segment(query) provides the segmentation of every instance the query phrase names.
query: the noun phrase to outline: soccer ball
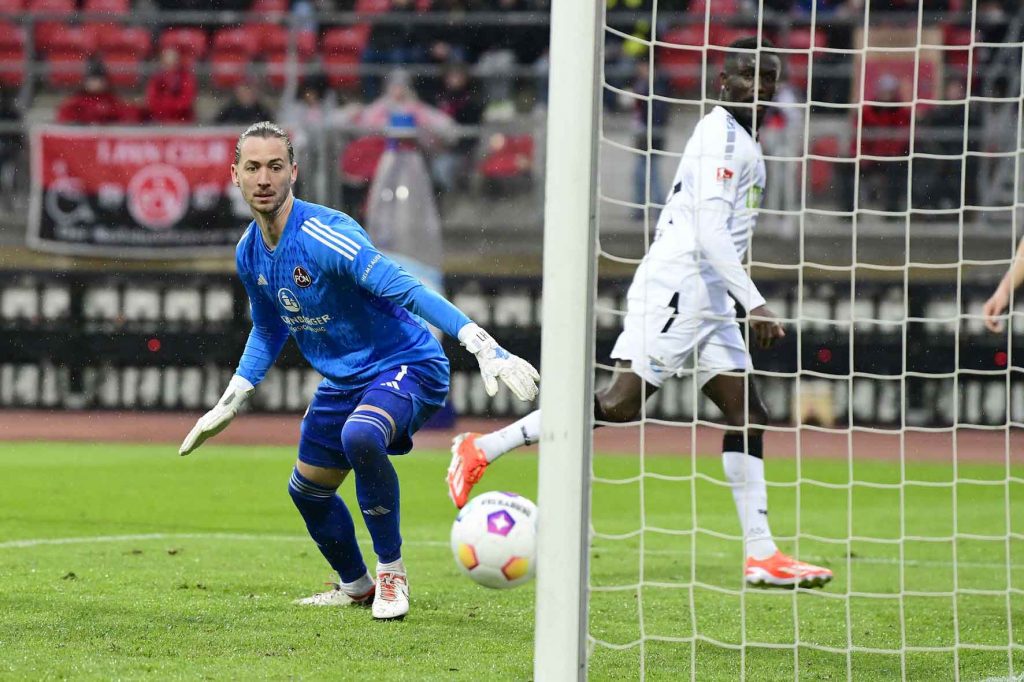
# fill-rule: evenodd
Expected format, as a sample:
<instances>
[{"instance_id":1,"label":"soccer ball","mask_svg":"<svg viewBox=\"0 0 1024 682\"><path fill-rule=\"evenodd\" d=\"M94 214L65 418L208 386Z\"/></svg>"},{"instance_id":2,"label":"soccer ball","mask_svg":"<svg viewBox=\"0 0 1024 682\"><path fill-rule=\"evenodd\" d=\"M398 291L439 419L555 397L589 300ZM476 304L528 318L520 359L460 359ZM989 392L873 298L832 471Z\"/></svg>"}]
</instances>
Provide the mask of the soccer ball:
<instances>
[{"instance_id":1,"label":"soccer ball","mask_svg":"<svg viewBox=\"0 0 1024 682\"><path fill-rule=\"evenodd\" d=\"M536 506L527 498L508 492L488 492L472 499L458 514L453 524L450 539L455 562L461 571L479 584L491 588L509 588L525 583L533 577L535 568L537 515Z\"/></svg>"}]
</instances>

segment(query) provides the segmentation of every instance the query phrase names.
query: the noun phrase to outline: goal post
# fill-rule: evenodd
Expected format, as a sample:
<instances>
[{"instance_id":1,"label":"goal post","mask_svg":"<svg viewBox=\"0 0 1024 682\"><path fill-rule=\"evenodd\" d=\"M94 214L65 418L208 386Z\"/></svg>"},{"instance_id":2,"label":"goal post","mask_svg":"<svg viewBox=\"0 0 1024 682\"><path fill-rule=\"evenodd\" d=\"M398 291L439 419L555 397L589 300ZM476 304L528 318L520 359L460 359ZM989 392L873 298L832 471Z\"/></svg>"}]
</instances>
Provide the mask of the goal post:
<instances>
[{"instance_id":1,"label":"goal post","mask_svg":"<svg viewBox=\"0 0 1024 682\"><path fill-rule=\"evenodd\" d=\"M981 13L982 0L952 0L949 12L930 11L928 0L903 3L910 10L894 13L880 0L850 3L853 13L825 15L816 1L805 16L768 10L769 0L695 0L636 4L552 0L546 163L539 510L534 676L537 680L604 679L1019 679L1024 667L1024 459L1024 375L1020 371L1024 302L1017 291L1001 334L985 330L982 308L1017 247L1024 215L1024 5L1009 2L1003 20ZM783 552L834 571L826 589L754 590L744 583L744 536L722 460L723 417L702 393L692 362L647 401L640 420L604 427L593 436L592 391L614 368L606 362L627 310L627 275L651 246L669 181L696 124L716 103L714 80L734 40L751 36L783 62L783 78L758 132L768 185L747 196L747 207L758 212L758 226L745 251L752 275L788 334L771 352L754 351L753 374L772 420L765 427L765 475L775 541Z\"/></svg>"},{"instance_id":2,"label":"goal post","mask_svg":"<svg viewBox=\"0 0 1024 682\"><path fill-rule=\"evenodd\" d=\"M592 445L593 321L596 233L595 208L597 87L599 48L597 40L601 3L585 0L553 0L551 14L550 77L547 128L543 278L541 430L538 491L540 513L537 574L534 678L541 682L586 679L586 651L590 454Z\"/></svg>"}]
</instances>

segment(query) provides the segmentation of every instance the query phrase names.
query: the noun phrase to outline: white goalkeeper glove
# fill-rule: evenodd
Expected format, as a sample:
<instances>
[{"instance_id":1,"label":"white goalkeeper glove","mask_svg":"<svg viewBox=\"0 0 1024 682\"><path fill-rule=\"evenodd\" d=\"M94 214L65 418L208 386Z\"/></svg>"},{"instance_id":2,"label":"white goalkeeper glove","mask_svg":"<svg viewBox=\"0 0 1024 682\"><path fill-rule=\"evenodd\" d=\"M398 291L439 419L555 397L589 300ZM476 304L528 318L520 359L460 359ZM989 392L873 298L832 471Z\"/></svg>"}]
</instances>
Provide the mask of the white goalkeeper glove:
<instances>
[{"instance_id":1,"label":"white goalkeeper glove","mask_svg":"<svg viewBox=\"0 0 1024 682\"><path fill-rule=\"evenodd\" d=\"M520 358L507 352L484 330L475 323L471 323L462 327L458 333L459 340L466 349L475 355L479 363L485 389L489 396L495 396L498 390L497 379L501 379L517 398L524 401L533 400L539 392L536 383L540 377L537 371L531 364Z\"/></svg>"},{"instance_id":2,"label":"white goalkeeper glove","mask_svg":"<svg viewBox=\"0 0 1024 682\"><path fill-rule=\"evenodd\" d=\"M200 418L183 441L179 449L179 455L184 456L189 454L200 446L208 439L216 435L225 429L233 419L255 390L254 386L247 380L235 374L230 381L226 390L215 406Z\"/></svg>"}]
</instances>

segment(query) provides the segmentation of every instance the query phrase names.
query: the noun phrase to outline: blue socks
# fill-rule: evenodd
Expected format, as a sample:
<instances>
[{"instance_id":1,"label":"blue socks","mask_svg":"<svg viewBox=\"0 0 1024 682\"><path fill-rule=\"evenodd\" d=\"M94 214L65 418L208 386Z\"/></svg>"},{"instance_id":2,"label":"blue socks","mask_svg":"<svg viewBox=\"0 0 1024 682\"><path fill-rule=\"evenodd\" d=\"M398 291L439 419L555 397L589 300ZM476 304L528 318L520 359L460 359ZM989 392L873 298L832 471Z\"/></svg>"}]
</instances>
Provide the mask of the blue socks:
<instances>
[{"instance_id":1,"label":"blue socks","mask_svg":"<svg viewBox=\"0 0 1024 682\"><path fill-rule=\"evenodd\" d=\"M395 428L386 416L374 411L361 410L351 413L342 430L342 445L346 456L354 471L357 499L380 563L396 562L401 556L399 489L398 476L387 454L388 445L394 437ZM386 391L370 391L362 402L378 406L390 415L399 429L405 428L411 416L412 408L411 401Z\"/></svg>"},{"instance_id":2,"label":"blue socks","mask_svg":"<svg viewBox=\"0 0 1024 682\"><path fill-rule=\"evenodd\" d=\"M303 518L311 536L327 561L338 574L342 582L351 583L366 575L367 570L356 540L353 520L344 502L335 494L335 490L317 485L304 478L296 468L292 474L288 487L289 493Z\"/></svg>"}]
</instances>

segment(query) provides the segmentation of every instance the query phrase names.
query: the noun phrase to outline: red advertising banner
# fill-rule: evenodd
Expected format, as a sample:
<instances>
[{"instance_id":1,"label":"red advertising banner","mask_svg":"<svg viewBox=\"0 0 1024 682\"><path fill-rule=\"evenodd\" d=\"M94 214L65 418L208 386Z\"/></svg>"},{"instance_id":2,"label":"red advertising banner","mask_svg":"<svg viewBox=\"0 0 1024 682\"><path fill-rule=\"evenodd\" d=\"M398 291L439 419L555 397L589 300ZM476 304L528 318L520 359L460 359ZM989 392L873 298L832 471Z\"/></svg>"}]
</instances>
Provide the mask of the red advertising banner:
<instances>
[{"instance_id":1,"label":"red advertising banner","mask_svg":"<svg viewBox=\"0 0 1024 682\"><path fill-rule=\"evenodd\" d=\"M63 253L120 257L163 258L229 255L252 214L231 182L229 167L233 161L234 147L240 131L233 128L88 128L38 125L32 129L32 194L29 225L29 246L42 250Z\"/></svg>"}]
</instances>

